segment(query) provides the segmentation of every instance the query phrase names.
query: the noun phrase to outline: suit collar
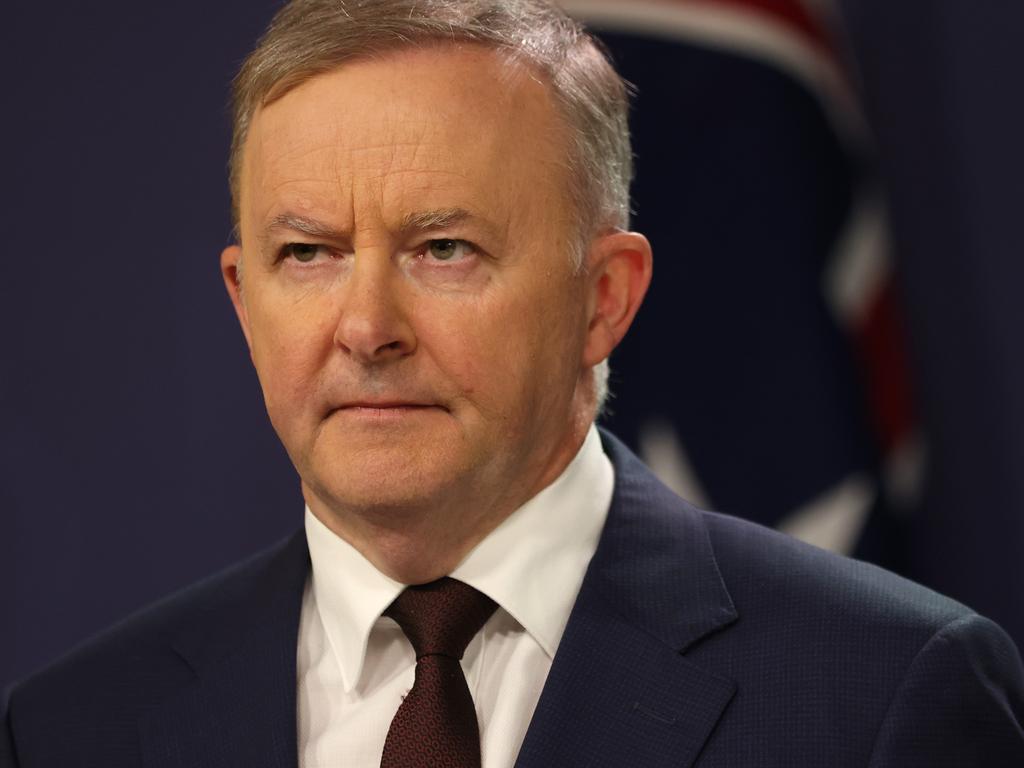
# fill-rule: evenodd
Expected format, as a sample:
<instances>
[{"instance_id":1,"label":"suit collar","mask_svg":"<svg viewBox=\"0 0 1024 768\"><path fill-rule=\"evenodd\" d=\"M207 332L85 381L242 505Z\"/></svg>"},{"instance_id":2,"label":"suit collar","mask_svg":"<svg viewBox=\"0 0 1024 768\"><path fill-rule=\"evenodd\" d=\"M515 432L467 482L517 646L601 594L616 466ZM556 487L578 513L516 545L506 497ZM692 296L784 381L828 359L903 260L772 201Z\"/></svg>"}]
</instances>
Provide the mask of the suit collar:
<instances>
[{"instance_id":1,"label":"suit collar","mask_svg":"<svg viewBox=\"0 0 1024 768\"><path fill-rule=\"evenodd\" d=\"M254 768L294 768L297 763L296 706L296 649L302 594L310 566L304 533L300 531L273 551L241 565L218 580L213 589L198 586L197 615L172 641L173 648L196 675L193 682L139 720L140 738L146 768L169 768L186 765L197 768L242 764Z\"/></svg>"},{"instance_id":2,"label":"suit collar","mask_svg":"<svg viewBox=\"0 0 1024 768\"><path fill-rule=\"evenodd\" d=\"M719 571L707 530L699 512L684 502L655 478L648 468L617 439L602 430L602 440L615 468L616 480L611 510L587 577L596 593L604 596L610 610L619 613L627 622L649 633L677 651L684 652L709 634L735 621L737 613Z\"/></svg>"},{"instance_id":3,"label":"suit collar","mask_svg":"<svg viewBox=\"0 0 1024 768\"><path fill-rule=\"evenodd\" d=\"M616 484L611 510L516 764L518 768L537 768L550 765L685 767L693 763L734 694L735 683L690 661L684 652L736 620L737 614L718 570L709 536L699 513L669 491L616 439L602 432L605 449L615 464Z\"/></svg>"},{"instance_id":4,"label":"suit collar","mask_svg":"<svg viewBox=\"0 0 1024 768\"><path fill-rule=\"evenodd\" d=\"M516 764L518 768L541 768L552 765L622 766L643 764L647 768L682 768L691 765L735 692L733 682L691 662L684 653L738 617L719 573L707 531L698 513L670 492L616 439L602 432L603 444L615 467L616 480L611 509ZM274 552L242 566L205 592L215 597L196 600L199 613L172 645L195 674L194 682L140 720L140 738L147 768L208 767L239 763L256 768L293 768L297 763L296 708L296 646L302 595L309 569L306 539L301 531Z\"/></svg>"}]
</instances>

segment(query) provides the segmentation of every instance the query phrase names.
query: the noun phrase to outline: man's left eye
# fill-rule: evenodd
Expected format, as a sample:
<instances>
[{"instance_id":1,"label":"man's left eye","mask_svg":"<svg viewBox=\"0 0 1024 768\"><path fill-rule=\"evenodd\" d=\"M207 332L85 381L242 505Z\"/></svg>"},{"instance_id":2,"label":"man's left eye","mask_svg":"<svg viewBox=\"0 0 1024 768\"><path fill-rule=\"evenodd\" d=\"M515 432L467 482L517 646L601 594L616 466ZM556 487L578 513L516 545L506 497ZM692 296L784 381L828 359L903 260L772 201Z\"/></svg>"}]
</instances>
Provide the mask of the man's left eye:
<instances>
[{"instance_id":1,"label":"man's left eye","mask_svg":"<svg viewBox=\"0 0 1024 768\"><path fill-rule=\"evenodd\" d=\"M435 260L444 262L456 260L472 255L474 252L473 248L465 241L454 239L438 239L429 241L427 249L427 253Z\"/></svg>"}]
</instances>

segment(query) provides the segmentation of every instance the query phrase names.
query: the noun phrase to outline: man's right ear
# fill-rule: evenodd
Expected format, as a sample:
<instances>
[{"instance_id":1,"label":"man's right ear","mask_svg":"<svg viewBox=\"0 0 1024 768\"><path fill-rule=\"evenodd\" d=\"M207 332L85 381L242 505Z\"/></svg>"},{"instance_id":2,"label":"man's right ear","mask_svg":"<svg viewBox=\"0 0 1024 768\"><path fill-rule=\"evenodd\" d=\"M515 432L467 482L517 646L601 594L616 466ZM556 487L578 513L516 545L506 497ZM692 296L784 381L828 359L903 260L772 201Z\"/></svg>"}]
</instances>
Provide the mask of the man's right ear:
<instances>
[{"instance_id":1,"label":"man's right ear","mask_svg":"<svg viewBox=\"0 0 1024 768\"><path fill-rule=\"evenodd\" d=\"M231 245L224 249L221 255L221 269L223 280L246 340L251 356L252 352L252 343L247 313L243 298L241 261L242 257L242 250L240 245Z\"/></svg>"}]
</instances>

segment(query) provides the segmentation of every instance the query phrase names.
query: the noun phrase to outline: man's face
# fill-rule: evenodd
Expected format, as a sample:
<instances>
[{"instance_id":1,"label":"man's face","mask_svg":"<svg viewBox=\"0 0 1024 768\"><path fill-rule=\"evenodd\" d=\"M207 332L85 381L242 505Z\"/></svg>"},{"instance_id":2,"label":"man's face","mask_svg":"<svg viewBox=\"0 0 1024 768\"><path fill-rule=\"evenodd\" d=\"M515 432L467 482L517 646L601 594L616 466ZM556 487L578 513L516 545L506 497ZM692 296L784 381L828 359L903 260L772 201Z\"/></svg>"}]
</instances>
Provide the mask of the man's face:
<instances>
[{"instance_id":1,"label":"man's face","mask_svg":"<svg viewBox=\"0 0 1024 768\"><path fill-rule=\"evenodd\" d=\"M242 259L241 300L236 302L273 424L302 478L310 505L325 504L339 515L449 507L469 516L520 504L553 479L578 447L590 415L584 381L596 359L588 352L589 280L575 273L570 255L576 233L567 194L566 132L544 83L484 48L438 46L354 62L306 82L256 114L244 148L240 194L242 250L224 259Z\"/></svg>"}]
</instances>

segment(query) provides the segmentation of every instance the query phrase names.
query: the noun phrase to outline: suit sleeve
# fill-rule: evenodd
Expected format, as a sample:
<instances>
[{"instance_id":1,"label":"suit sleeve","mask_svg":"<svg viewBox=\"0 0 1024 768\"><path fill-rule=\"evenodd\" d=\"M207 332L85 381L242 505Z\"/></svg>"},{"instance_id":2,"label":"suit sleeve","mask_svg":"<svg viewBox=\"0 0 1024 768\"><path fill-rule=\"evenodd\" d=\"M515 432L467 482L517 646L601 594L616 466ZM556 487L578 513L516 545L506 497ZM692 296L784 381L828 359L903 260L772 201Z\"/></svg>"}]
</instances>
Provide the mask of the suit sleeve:
<instances>
[{"instance_id":1,"label":"suit sleeve","mask_svg":"<svg viewBox=\"0 0 1024 768\"><path fill-rule=\"evenodd\" d=\"M918 653L897 689L878 734L869 768L894 768L914 765L957 768L1021 768L1024 764L1024 673L1019 652L999 625L974 614L953 621L938 631Z\"/></svg>"}]
</instances>

